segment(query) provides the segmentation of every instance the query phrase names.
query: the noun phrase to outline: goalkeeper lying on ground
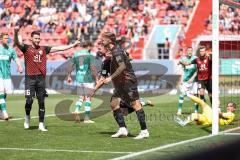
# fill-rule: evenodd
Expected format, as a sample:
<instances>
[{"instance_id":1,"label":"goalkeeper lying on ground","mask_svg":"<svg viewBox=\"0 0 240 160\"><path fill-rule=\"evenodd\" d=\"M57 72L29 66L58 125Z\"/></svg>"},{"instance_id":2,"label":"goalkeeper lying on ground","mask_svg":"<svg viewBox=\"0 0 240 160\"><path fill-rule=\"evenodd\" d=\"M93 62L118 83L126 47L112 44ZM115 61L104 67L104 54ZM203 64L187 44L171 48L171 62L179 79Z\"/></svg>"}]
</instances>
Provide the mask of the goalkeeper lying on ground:
<instances>
[{"instance_id":1,"label":"goalkeeper lying on ground","mask_svg":"<svg viewBox=\"0 0 240 160\"><path fill-rule=\"evenodd\" d=\"M190 99L199 104L199 105L202 109L202 114L197 113L193 113L185 120L180 119L179 117L175 117L175 121L182 126L184 126L195 121L199 125L211 125L212 123L212 108L205 102L199 98L192 95L187 95ZM236 105L234 102L229 102L226 107L227 108L227 112L219 112L219 124L221 125L225 125L229 124L234 121L235 116L234 112L235 112L237 106Z\"/></svg>"}]
</instances>

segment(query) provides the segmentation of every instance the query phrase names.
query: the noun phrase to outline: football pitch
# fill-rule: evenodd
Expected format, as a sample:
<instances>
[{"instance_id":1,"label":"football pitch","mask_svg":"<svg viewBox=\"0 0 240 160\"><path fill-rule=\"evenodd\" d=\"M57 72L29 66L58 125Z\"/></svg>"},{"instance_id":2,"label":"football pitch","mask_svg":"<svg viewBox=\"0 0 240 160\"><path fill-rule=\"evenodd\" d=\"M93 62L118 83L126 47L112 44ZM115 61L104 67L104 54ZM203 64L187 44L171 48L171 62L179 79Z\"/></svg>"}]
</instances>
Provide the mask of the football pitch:
<instances>
[{"instance_id":1,"label":"football pitch","mask_svg":"<svg viewBox=\"0 0 240 160\"><path fill-rule=\"evenodd\" d=\"M145 111L150 138L141 140L136 140L132 139L139 133L139 125L135 113L133 113L125 118L127 126L130 132L130 136L116 139L110 138L110 135L116 132L118 128L111 112L100 116L93 120L97 123L92 124L76 123L73 121L55 116L56 106L59 102L65 99L76 101L77 96L55 95L50 95L46 100L46 118L45 122L48 132L42 132L38 131L38 119L37 115L38 109L37 101L35 99L31 115L32 116L30 130L23 130L24 114L24 108L25 100L23 96L9 96L7 100L8 114L13 117L9 122L0 121L0 160L14 160L25 159L38 160L49 159L55 160L80 159L97 159L101 160L106 159L137 159L154 159L158 158L165 159L177 159L173 157L186 153L196 152L204 148L212 148L226 143L240 137L237 135L225 135L211 136L211 127L199 126L193 124L183 127L178 125L173 121L177 110L178 96L165 95L147 98L155 103L155 107L144 107ZM192 102L186 99L183 109L182 119L193 111ZM239 127L239 110L236 111L236 120L232 125L219 127L221 131ZM103 102L95 97L91 106L96 107ZM72 103L69 112L74 110L74 103Z\"/></svg>"}]
</instances>

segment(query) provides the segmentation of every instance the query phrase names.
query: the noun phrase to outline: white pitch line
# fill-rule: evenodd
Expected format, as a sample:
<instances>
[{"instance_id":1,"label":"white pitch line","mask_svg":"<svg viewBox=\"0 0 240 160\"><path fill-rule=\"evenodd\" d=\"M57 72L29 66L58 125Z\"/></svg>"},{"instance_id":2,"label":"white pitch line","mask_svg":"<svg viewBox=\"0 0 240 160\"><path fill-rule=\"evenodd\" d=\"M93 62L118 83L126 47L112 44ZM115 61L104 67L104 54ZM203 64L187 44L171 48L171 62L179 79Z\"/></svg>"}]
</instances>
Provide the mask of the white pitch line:
<instances>
[{"instance_id":1,"label":"white pitch line","mask_svg":"<svg viewBox=\"0 0 240 160\"><path fill-rule=\"evenodd\" d=\"M42 149L26 148L0 148L0 150L6 150L21 151L33 151L48 152L62 152L77 153L95 153L110 154L129 154L134 152L126 152L110 151L95 151L79 150L74 150L58 149Z\"/></svg>"},{"instance_id":2,"label":"white pitch line","mask_svg":"<svg viewBox=\"0 0 240 160\"><path fill-rule=\"evenodd\" d=\"M240 127L238 127L236 128L231 129L224 131L218 133L220 134L213 135L213 134L192 139L179 142L165 145L154 148L141 151L132 153L121 157L118 157L111 160L123 160L131 158L145 154L150 153L156 151L162 150L168 148L174 147L180 145L189 143L205 139L213 137L219 135L225 135L221 133L227 133L231 131L233 131L239 129L240 129Z\"/></svg>"},{"instance_id":3,"label":"white pitch line","mask_svg":"<svg viewBox=\"0 0 240 160\"><path fill-rule=\"evenodd\" d=\"M45 115L45 117L54 117L58 115L69 115L72 113L65 113L61 114L53 114ZM9 119L9 121L14 121L25 120L25 118L12 118L14 119ZM31 117L31 119L35 119L40 117L38 116L35 116ZM0 122L4 122L4 120L1 120ZM80 113L81 113L81 112L80 111Z\"/></svg>"},{"instance_id":4,"label":"white pitch line","mask_svg":"<svg viewBox=\"0 0 240 160\"><path fill-rule=\"evenodd\" d=\"M237 136L240 136L240 133L224 133L222 135Z\"/></svg>"}]
</instances>

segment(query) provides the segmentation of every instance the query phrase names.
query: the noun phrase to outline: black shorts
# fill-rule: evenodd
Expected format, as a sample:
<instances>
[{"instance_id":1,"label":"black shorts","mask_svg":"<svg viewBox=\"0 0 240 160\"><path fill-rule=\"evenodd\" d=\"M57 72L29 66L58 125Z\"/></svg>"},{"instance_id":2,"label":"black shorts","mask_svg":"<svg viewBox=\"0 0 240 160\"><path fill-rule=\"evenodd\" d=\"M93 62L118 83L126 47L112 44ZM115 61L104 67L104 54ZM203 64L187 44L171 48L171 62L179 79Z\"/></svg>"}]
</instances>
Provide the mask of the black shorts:
<instances>
[{"instance_id":1,"label":"black shorts","mask_svg":"<svg viewBox=\"0 0 240 160\"><path fill-rule=\"evenodd\" d=\"M125 84L120 87L119 85L119 87L115 87L114 92L112 98L122 98L120 99L126 102L126 103L131 104L131 102L133 102L139 99L139 95L137 86L137 82L126 82Z\"/></svg>"},{"instance_id":2,"label":"black shorts","mask_svg":"<svg viewBox=\"0 0 240 160\"><path fill-rule=\"evenodd\" d=\"M207 93L212 93L212 80L200 80L198 81L199 89L205 89L209 92Z\"/></svg>"},{"instance_id":3,"label":"black shorts","mask_svg":"<svg viewBox=\"0 0 240 160\"><path fill-rule=\"evenodd\" d=\"M42 97L47 97L47 93L45 89L45 77L42 75L26 75L25 78L25 95L26 99L28 97L33 97L37 96L37 98Z\"/></svg>"}]
</instances>

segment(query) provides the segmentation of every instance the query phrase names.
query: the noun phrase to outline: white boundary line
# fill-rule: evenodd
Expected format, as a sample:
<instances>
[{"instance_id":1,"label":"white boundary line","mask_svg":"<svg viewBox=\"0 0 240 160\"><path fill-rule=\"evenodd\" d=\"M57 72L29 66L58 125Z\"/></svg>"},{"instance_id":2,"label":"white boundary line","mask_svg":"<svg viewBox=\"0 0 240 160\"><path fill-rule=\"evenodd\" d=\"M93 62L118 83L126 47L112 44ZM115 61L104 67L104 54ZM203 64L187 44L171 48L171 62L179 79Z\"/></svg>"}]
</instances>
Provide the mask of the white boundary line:
<instances>
[{"instance_id":1,"label":"white boundary line","mask_svg":"<svg viewBox=\"0 0 240 160\"><path fill-rule=\"evenodd\" d=\"M59 116L64 115L70 115L73 113L64 113L62 114L53 114L45 115L45 117L56 117L54 116L61 115ZM9 121L14 121L25 120L25 118L12 118L14 119L9 119ZM31 119L36 119L40 117L38 116L35 116L31 117ZM4 122L6 120L0 120L0 122ZM84 112L79 112L82 113Z\"/></svg>"},{"instance_id":2,"label":"white boundary line","mask_svg":"<svg viewBox=\"0 0 240 160\"><path fill-rule=\"evenodd\" d=\"M240 136L240 133L224 133L222 135L237 136Z\"/></svg>"},{"instance_id":3,"label":"white boundary line","mask_svg":"<svg viewBox=\"0 0 240 160\"><path fill-rule=\"evenodd\" d=\"M48 152L62 152L77 153L95 153L110 154L125 154L134 153L132 152L125 152L109 151L95 151L79 150L74 150L58 149L41 149L25 148L0 148L0 150L6 150L21 151L33 151Z\"/></svg>"},{"instance_id":4,"label":"white boundary line","mask_svg":"<svg viewBox=\"0 0 240 160\"><path fill-rule=\"evenodd\" d=\"M111 160L123 160L139 156L145 154L150 153L156 151L162 150L167 148L174 147L180 145L189 143L205 139L217 136L218 135L224 135L224 133L225 133L239 129L240 129L240 127L235 128L224 131L220 132L220 134L214 135L213 134L192 139L179 142L165 145L150 149L149 149L142 151L136 152L120 157L118 157Z\"/></svg>"}]
</instances>

